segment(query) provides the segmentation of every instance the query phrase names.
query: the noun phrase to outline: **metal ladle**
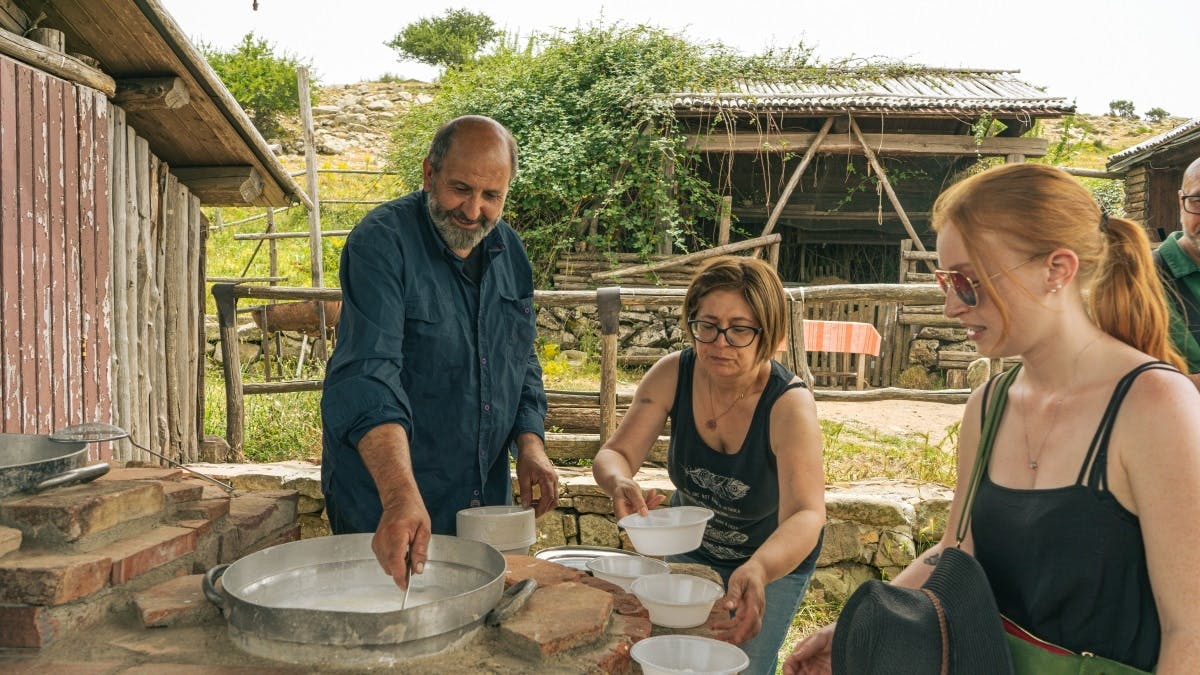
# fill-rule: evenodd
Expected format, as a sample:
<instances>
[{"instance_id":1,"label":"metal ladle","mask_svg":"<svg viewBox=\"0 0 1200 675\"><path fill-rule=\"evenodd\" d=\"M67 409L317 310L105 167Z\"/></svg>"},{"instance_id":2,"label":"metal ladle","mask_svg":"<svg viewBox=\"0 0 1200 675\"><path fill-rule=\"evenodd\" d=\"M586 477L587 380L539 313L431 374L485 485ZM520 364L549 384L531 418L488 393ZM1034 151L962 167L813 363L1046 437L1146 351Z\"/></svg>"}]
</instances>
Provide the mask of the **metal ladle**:
<instances>
[{"instance_id":1,"label":"metal ladle","mask_svg":"<svg viewBox=\"0 0 1200 675\"><path fill-rule=\"evenodd\" d=\"M188 467L157 452L143 446L132 440L128 431L114 425L97 422L87 422L80 424L72 425L56 430L47 437L52 441L66 443L95 443L126 439L135 447L169 463L173 466L182 469L217 485L232 494L236 490L232 485L221 481Z\"/></svg>"}]
</instances>

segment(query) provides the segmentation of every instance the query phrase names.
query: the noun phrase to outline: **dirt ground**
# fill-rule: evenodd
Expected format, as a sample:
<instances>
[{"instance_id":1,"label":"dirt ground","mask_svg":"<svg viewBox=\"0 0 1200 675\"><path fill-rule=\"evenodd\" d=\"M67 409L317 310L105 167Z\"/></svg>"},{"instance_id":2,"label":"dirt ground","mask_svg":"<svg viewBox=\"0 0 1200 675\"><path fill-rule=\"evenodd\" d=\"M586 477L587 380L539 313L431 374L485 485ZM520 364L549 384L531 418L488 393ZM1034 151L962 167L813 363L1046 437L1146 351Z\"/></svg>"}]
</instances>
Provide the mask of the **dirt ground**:
<instances>
[{"instance_id":1,"label":"dirt ground","mask_svg":"<svg viewBox=\"0 0 1200 675\"><path fill-rule=\"evenodd\" d=\"M818 418L874 428L886 433L904 433L929 434L931 440L935 442L945 436L948 427L961 420L965 404L954 404L899 400L890 400L862 402L817 401Z\"/></svg>"}]
</instances>

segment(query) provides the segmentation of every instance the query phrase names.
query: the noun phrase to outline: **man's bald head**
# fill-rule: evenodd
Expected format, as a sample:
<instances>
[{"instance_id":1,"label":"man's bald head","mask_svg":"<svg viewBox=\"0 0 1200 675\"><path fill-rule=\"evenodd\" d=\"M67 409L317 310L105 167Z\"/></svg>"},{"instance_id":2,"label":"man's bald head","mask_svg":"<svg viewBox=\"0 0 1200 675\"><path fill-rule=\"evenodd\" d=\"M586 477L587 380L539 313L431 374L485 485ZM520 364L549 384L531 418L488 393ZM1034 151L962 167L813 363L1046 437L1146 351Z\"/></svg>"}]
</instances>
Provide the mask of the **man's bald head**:
<instances>
[{"instance_id":1,"label":"man's bald head","mask_svg":"<svg viewBox=\"0 0 1200 675\"><path fill-rule=\"evenodd\" d=\"M510 159L510 182L517 172L518 166L518 151L515 139L507 128L492 118L479 115L466 115L451 120L443 124L434 135L426 159L435 172L439 170L446 155L451 149L456 135L460 132L467 132L476 137L490 135L506 145Z\"/></svg>"}]
</instances>

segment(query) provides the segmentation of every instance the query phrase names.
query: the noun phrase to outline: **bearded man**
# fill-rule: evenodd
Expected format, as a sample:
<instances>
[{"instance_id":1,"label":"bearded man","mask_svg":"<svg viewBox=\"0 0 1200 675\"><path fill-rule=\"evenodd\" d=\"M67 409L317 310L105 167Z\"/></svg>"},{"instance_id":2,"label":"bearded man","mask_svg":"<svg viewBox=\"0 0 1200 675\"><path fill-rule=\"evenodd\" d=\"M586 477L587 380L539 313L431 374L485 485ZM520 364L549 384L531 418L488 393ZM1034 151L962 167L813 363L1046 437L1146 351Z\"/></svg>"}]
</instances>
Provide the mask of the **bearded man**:
<instances>
[{"instance_id":1,"label":"bearded man","mask_svg":"<svg viewBox=\"0 0 1200 675\"><path fill-rule=\"evenodd\" d=\"M504 126L485 116L463 116L446 123L436 132L423 163L423 188L373 209L353 229L342 252L339 272L343 298L337 345L328 364L321 405L323 428L322 490L333 534L374 532L373 549L384 570L406 589L408 567L419 575L426 561L430 533L455 534L456 511L474 506L512 504L509 454L515 456L521 498L539 517L557 504L558 477L544 450L545 396L533 342L536 334L531 265L516 232L500 217L519 161L515 139ZM531 499L536 484L541 498Z\"/></svg>"}]
</instances>

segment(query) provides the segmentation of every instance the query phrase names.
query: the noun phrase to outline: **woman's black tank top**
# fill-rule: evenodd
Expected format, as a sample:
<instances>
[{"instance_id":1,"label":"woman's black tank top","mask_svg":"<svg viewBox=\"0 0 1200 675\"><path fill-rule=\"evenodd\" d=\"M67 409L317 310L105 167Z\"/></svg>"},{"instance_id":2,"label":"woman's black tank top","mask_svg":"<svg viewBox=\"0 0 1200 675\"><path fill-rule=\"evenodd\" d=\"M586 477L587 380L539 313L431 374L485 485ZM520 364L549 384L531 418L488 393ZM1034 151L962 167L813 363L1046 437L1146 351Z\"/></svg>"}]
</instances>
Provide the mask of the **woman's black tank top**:
<instances>
[{"instance_id":1,"label":"woman's black tank top","mask_svg":"<svg viewBox=\"0 0 1200 675\"><path fill-rule=\"evenodd\" d=\"M672 503L702 506L714 511L714 518L708 523L700 549L691 554L709 563L726 567L744 562L778 527L779 492L776 459L770 444L770 412L777 399L789 389L805 386L803 382L792 382L796 375L777 362L771 361L771 373L756 406L745 440L736 454L724 454L709 447L697 432L692 402L695 361L695 351L689 347L681 351L675 398L670 414L672 432L669 445L668 467L670 477L677 491ZM819 543L797 569L814 566L820 547Z\"/></svg>"},{"instance_id":2,"label":"woman's black tank top","mask_svg":"<svg viewBox=\"0 0 1200 675\"><path fill-rule=\"evenodd\" d=\"M1136 376L1152 368L1173 369L1159 361L1143 364L1125 375L1116 386L1073 486L1045 489L1017 489L996 485L985 471L971 513L976 556L986 572L1001 612L1037 636L1076 652L1088 652L1145 670L1152 670L1158 658L1161 630L1151 586L1139 519L1118 502L1108 490L1106 469L1108 446L1117 412Z\"/></svg>"}]
</instances>

